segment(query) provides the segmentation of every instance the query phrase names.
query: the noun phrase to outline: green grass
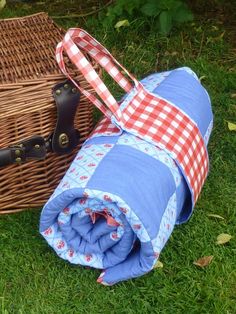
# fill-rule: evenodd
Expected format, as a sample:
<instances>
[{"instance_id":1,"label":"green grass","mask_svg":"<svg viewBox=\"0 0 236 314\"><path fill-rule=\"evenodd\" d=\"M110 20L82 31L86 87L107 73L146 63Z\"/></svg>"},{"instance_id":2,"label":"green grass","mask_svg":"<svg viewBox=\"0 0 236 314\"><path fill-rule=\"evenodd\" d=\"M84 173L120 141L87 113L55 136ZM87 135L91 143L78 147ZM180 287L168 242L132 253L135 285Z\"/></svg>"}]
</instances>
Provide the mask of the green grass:
<instances>
[{"instance_id":1,"label":"green grass","mask_svg":"<svg viewBox=\"0 0 236 314\"><path fill-rule=\"evenodd\" d=\"M191 219L187 224L176 227L171 238L162 253L160 258L164 265L163 269L156 269L145 276L109 287L103 287L95 282L100 272L96 270L73 266L59 259L47 245L38 232L39 211L32 211L0 217L0 313L49 314L66 313L92 313L155 313L168 314L173 313L195 314L203 313L236 314L236 199L235 195L236 161L236 133L227 130L226 119L236 123L236 109L235 98L231 98L231 94L235 92L236 81L235 68L235 47L231 45L232 35L228 24L226 33L222 36L225 26L216 18L198 18L194 22L179 30L173 30L171 36L166 38L145 29L137 21L129 28L117 32L111 29L104 31L96 19L84 20L73 19L59 22L66 27L79 25L84 27L104 43L123 64L139 78L151 72L164 70L184 65L190 66L199 76L204 77L202 81L211 96L215 119L213 133L209 146L209 151L211 167L209 176ZM18 7L7 8L2 12L2 16L16 16L46 9L38 6ZM201 269L192 264L194 260L206 255L214 255L213 261L208 267ZM227 244L222 247L216 244L216 237L221 233L229 233L235 237ZM106 78L110 88L116 96L122 95L114 84ZM223 216L224 220L209 217L210 212Z\"/></svg>"}]
</instances>

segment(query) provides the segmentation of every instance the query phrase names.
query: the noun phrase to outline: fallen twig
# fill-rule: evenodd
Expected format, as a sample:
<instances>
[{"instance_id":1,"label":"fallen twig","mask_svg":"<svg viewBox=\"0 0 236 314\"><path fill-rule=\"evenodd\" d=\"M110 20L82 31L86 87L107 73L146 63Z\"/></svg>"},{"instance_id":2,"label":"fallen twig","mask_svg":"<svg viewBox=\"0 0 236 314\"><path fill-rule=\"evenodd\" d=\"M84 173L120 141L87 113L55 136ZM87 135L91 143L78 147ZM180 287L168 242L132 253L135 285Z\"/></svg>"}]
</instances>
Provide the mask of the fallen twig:
<instances>
[{"instance_id":1,"label":"fallen twig","mask_svg":"<svg viewBox=\"0 0 236 314\"><path fill-rule=\"evenodd\" d=\"M100 8L87 13L81 14L75 14L60 16L51 16L51 18L55 19L59 19L76 18L80 18L92 15L103 10L107 7L113 3L113 0L110 0L107 4Z\"/></svg>"}]
</instances>

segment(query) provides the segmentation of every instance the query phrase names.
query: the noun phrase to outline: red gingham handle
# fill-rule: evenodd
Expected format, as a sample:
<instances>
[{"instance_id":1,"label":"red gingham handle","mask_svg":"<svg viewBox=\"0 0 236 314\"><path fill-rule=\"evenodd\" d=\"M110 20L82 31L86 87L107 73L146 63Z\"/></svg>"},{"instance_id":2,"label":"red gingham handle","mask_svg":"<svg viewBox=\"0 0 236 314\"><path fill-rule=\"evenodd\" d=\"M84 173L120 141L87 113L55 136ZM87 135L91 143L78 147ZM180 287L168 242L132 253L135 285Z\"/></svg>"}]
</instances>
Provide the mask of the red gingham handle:
<instances>
[{"instance_id":1,"label":"red gingham handle","mask_svg":"<svg viewBox=\"0 0 236 314\"><path fill-rule=\"evenodd\" d=\"M110 52L95 39L89 34L85 31L81 29L71 29L72 33L72 38L79 47L84 50L102 66L113 78L120 86L123 89L127 92L131 91L133 87L131 83L129 82L116 65L122 69L126 74L134 83L135 87L141 86L137 79L133 76L113 57Z\"/></svg>"},{"instance_id":2,"label":"red gingham handle","mask_svg":"<svg viewBox=\"0 0 236 314\"><path fill-rule=\"evenodd\" d=\"M84 89L79 85L77 83L71 76L67 71L64 63L63 56L63 51L64 49L63 42L61 42L57 45L56 50L56 59L60 68L64 75L66 75L74 84L86 98L88 98L102 113L110 119L112 117L113 113L99 100L92 94ZM76 52L78 52L77 57L89 66L91 66L90 65L87 60L79 50ZM84 76L85 76L85 72L81 71ZM93 71L95 72L95 70L91 67ZM77 50L77 48L74 44L75 47ZM71 57L68 54L69 58ZM86 76L85 78L88 80ZM66 52L68 52L67 49Z\"/></svg>"},{"instance_id":3,"label":"red gingham handle","mask_svg":"<svg viewBox=\"0 0 236 314\"><path fill-rule=\"evenodd\" d=\"M118 104L105 85L84 55L81 50L85 51L101 65L126 92L129 92L133 87L116 66L117 64L134 82L136 88L140 88L141 84L121 65L119 63L108 51L91 36L88 33L81 29L69 29L61 43L59 43L56 49L56 58L60 68L67 77L73 81L73 82L85 96L109 118L114 115L119 122L121 115L120 109ZM70 59L82 73L85 78L98 94L104 103L97 99L96 97L79 86L75 82L66 70L63 58L63 51L64 49Z\"/></svg>"}]
</instances>

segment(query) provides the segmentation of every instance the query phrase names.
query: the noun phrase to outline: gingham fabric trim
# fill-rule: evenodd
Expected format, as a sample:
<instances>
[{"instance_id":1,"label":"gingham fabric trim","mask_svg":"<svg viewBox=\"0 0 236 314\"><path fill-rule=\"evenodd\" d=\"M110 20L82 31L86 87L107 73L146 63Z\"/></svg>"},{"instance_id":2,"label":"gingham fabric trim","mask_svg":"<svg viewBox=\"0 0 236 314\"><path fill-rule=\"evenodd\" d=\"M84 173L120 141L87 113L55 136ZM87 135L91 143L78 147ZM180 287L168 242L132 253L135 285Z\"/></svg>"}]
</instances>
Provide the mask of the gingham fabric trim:
<instances>
[{"instance_id":1,"label":"gingham fabric trim","mask_svg":"<svg viewBox=\"0 0 236 314\"><path fill-rule=\"evenodd\" d=\"M169 151L172 157L177 161L185 175L193 194L193 201L196 202L207 175L208 171L208 157L206 148L201 134L197 126L188 116L175 106L149 92L121 65L115 60L111 54L92 37L82 29L70 29L66 34L62 42L58 44L56 51L56 59L63 73L73 80L66 70L63 58L63 50L65 50L70 59L81 72L103 101L103 103L77 85L81 92L110 119L123 129ZM119 105L81 51L81 49L86 51L98 62L104 67L107 71L126 91L130 91L132 87L115 65L117 65L134 81L137 92L124 109L121 111ZM95 133L108 133L117 132L117 127L113 127L106 118L98 127Z\"/></svg>"},{"instance_id":2,"label":"gingham fabric trim","mask_svg":"<svg viewBox=\"0 0 236 314\"><path fill-rule=\"evenodd\" d=\"M156 145L160 145L169 151L174 159L176 159L186 176L188 182L193 191L194 202L196 202L207 175L208 171L208 156L204 141L198 128L195 123L193 123L189 117L176 107L164 100L158 98L144 89L133 97L122 113L123 120L119 124L121 128L138 136Z\"/></svg>"},{"instance_id":3,"label":"gingham fabric trim","mask_svg":"<svg viewBox=\"0 0 236 314\"><path fill-rule=\"evenodd\" d=\"M96 137L96 136L109 135L117 135L121 134L122 130L113 124L109 118L105 117L103 117L97 124L92 132L89 136L89 138Z\"/></svg>"}]
</instances>

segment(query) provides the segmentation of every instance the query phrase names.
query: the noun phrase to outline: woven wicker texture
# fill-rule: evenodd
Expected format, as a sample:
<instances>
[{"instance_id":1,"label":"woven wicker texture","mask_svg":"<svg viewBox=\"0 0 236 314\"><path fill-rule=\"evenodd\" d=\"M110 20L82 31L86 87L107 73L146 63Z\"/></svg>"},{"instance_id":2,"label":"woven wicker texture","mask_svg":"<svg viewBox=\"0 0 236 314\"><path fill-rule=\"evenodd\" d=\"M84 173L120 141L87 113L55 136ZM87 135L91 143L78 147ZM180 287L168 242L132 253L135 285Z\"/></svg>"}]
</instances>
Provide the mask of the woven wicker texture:
<instances>
[{"instance_id":1,"label":"woven wicker texture","mask_svg":"<svg viewBox=\"0 0 236 314\"><path fill-rule=\"evenodd\" d=\"M65 77L61 74L55 61L55 46L62 38L65 31L56 26L53 22L44 12L27 17L4 20L0 20L0 31L1 35L0 48L0 148L4 148L36 135L48 136L53 131L56 121L56 109L51 90L54 84L64 81ZM57 157L53 152L48 154L46 159L42 161L31 161L24 164L15 164L0 169L0 214L14 212L42 206L46 201L64 174L79 147L72 154ZM92 115L92 106L82 95L76 117L76 126L81 134L81 144L89 134L93 126ZM81 86L91 92L91 88L79 73L74 73ZM94 65L99 72L98 66Z\"/></svg>"}]
</instances>

